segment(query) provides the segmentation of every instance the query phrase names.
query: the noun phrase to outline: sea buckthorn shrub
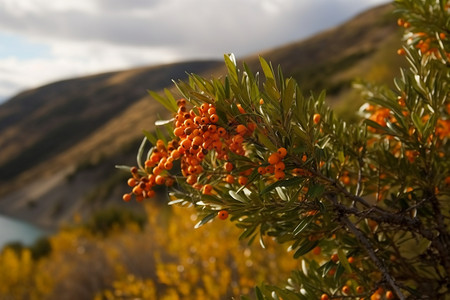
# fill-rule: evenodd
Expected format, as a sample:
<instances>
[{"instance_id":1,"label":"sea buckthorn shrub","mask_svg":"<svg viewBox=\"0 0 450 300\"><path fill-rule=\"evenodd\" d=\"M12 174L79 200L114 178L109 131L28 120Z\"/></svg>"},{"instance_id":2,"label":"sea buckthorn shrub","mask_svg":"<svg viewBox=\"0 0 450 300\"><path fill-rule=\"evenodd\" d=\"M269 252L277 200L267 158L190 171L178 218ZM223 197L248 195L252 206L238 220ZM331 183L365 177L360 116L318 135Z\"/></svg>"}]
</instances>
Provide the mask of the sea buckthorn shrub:
<instances>
[{"instance_id":1,"label":"sea buckthorn shrub","mask_svg":"<svg viewBox=\"0 0 450 300\"><path fill-rule=\"evenodd\" d=\"M208 79L192 74L187 82L176 82L180 97L178 101L167 90L164 97L152 92L157 100L173 113L173 119L157 122L156 134L147 133L138 154L138 166L131 168L130 193L123 196L125 201L151 199L156 185L172 186L170 204L196 207L203 219L196 225L201 226L215 219L219 222L230 220L242 230L241 237L251 242L258 238L263 247L266 235L281 243L287 243L295 258L300 260L302 267L294 272L285 287L262 285L255 288L257 299L335 299L339 298L366 299L440 299L450 294L450 235L448 230L450 214L450 162L448 140L450 135L449 70L449 3L445 1L427 1L399 0L395 2L399 16L398 24L404 29L404 47L397 52L410 63L395 81L395 89L365 85L361 89L367 102L360 110L361 121L356 123L342 122L325 103L325 93L305 97L295 80L284 76L280 68L275 72L271 64L260 57L262 73L252 73L245 63L240 68L232 55L224 55L228 75L221 79ZM147 155L145 151L148 142L152 144ZM167 135L162 134L163 127L169 130Z\"/></svg>"}]
</instances>

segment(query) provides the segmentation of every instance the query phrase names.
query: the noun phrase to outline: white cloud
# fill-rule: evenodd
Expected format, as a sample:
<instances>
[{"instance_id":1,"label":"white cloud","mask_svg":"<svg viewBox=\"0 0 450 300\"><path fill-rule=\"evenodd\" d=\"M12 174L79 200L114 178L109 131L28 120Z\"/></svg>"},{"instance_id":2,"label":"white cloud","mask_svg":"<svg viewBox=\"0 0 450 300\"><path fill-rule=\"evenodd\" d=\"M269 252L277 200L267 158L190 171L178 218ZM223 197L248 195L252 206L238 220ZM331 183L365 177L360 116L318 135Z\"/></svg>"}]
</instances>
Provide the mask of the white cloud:
<instances>
[{"instance_id":1,"label":"white cloud","mask_svg":"<svg viewBox=\"0 0 450 300\"><path fill-rule=\"evenodd\" d=\"M0 75L0 79L10 84L0 84L0 97L15 80L22 78L9 93L17 92L17 86L26 87L35 85L62 77L68 77L107 70L118 69L141 64L150 64L196 58L221 58L223 53L234 52L238 57L300 39L343 21L361 10L386 0L370 0L366 1L354 0L312 0L308 1L288 0L158 0L69 0L59 1L37 0L0 0L0 31L14 34L35 43L48 46L50 55L44 57L22 58L19 54L0 58L0 68L7 69L13 73L20 73L19 77Z\"/></svg>"}]
</instances>

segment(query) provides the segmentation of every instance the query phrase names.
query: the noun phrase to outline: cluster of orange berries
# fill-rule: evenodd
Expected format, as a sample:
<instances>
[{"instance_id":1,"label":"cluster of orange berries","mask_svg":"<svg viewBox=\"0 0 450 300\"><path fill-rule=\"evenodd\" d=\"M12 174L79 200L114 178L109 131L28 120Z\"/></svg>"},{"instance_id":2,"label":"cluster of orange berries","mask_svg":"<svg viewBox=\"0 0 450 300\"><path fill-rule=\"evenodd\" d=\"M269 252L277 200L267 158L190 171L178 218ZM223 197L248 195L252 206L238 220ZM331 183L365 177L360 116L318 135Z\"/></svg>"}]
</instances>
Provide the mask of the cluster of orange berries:
<instances>
[{"instance_id":1,"label":"cluster of orange berries","mask_svg":"<svg viewBox=\"0 0 450 300\"><path fill-rule=\"evenodd\" d=\"M277 150L278 151L273 153L268 157L267 161L269 165L265 167L261 166L258 169L258 173L262 175L269 174L273 175L276 180L280 180L284 178L285 176L285 163L282 161L287 154L287 152L286 148L282 147Z\"/></svg>"},{"instance_id":2,"label":"cluster of orange berries","mask_svg":"<svg viewBox=\"0 0 450 300\"><path fill-rule=\"evenodd\" d=\"M246 126L242 124L225 125L228 129L218 124L219 118L214 105L205 103L200 106L188 110L185 99L181 99L177 102L178 108L174 118L174 131L175 139L169 142L167 148L162 140L158 140L149 157L145 162L145 170L141 173L135 166L131 170L132 178L128 180L128 185L133 188L132 192L123 196L123 201L130 201L133 194L139 202L154 195L152 188L156 185L173 185L175 179L167 172L172 169L174 161L181 160L181 171L187 183L197 189L201 190L203 194L213 194L213 188L211 184L200 184L197 177L204 172L202 162L209 151L215 150L217 160L224 161L225 176L224 180L229 183L234 183L234 177L230 173L234 167L232 163L228 162L228 155L229 151L239 155L245 155L244 140L246 135L251 135L256 128L256 124L250 122ZM241 185L247 184L247 176L251 174L252 169L241 172L238 181ZM238 108L241 113L246 113L239 103Z\"/></svg>"},{"instance_id":3,"label":"cluster of orange berries","mask_svg":"<svg viewBox=\"0 0 450 300\"><path fill-rule=\"evenodd\" d=\"M437 48L432 46L436 42L437 38L428 36L425 32L418 32L416 33L412 33L408 40L408 43L413 43L413 41L417 41L415 46L422 54L429 55L433 54L439 58L440 54ZM401 27L408 28L412 25L410 23L401 18L397 19L397 24ZM397 55L405 55L406 51L402 48L397 50ZM439 35L440 40L444 40L447 38L445 33L441 32ZM447 59L450 59L450 53L447 53Z\"/></svg>"},{"instance_id":4,"label":"cluster of orange berries","mask_svg":"<svg viewBox=\"0 0 450 300\"><path fill-rule=\"evenodd\" d=\"M379 288L370 296L370 300L378 300L382 299L384 293L385 300L386 299L391 300L396 298L393 292L389 290L385 292L383 288ZM351 294L352 290L350 286L346 285L344 285L341 289L342 294L346 295L346 296ZM365 290L363 286L357 286L354 291L358 294L363 294ZM320 300L327 300L331 299L329 295L325 293L321 295ZM361 300L364 298L360 298Z\"/></svg>"}]
</instances>

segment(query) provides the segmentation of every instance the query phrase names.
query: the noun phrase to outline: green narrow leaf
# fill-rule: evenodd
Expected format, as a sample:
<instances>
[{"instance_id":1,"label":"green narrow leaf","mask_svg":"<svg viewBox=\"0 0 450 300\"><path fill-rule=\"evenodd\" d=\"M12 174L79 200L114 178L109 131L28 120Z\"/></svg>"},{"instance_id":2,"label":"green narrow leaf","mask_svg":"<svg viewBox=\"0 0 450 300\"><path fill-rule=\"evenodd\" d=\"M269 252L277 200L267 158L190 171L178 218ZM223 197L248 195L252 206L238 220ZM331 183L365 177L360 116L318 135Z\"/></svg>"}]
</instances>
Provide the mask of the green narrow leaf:
<instances>
[{"instance_id":1,"label":"green narrow leaf","mask_svg":"<svg viewBox=\"0 0 450 300\"><path fill-rule=\"evenodd\" d=\"M155 121L155 126L163 126L168 124L172 124L170 123L174 122L175 119L173 117L172 119L166 120L159 120Z\"/></svg>"},{"instance_id":2,"label":"green narrow leaf","mask_svg":"<svg viewBox=\"0 0 450 300\"><path fill-rule=\"evenodd\" d=\"M225 54L224 57L225 63L228 71L229 77L232 82L231 83L235 85L238 85L238 76L236 62L233 54Z\"/></svg>"},{"instance_id":3,"label":"green narrow leaf","mask_svg":"<svg viewBox=\"0 0 450 300\"><path fill-rule=\"evenodd\" d=\"M259 58L262 69L264 74L267 79L275 80L273 72L273 70L271 67L264 58L260 56Z\"/></svg>"},{"instance_id":4,"label":"green narrow leaf","mask_svg":"<svg viewBox=\"0 0 450 300\"><path fill-rule=\"evenodd\" d=\"M376 129L378 129L382 131L383 132L387 132L386 127L384 127L377 123L371 120L367 119L365 119L364 122L367 126L372 127Z\"/></svg>"},{"instance_id":5,"label":"green narrow leaf","mask_svg":"<svg viewBox=\"0 0 450 300\"><path fill-rule=\"evenodd\" d=\"M324 186L319 184L317 184L310 186L307 195L308 199L310 196L311 198L320 197L323 193L325 191L325 187Z\"/></svg>"},{"instance_id":6,"label":"green narrow leaf","mask_svg":"<svg viewBox=\"0 0 450 300\"><path fill-rule=\"evenodd\" d=\"M278 149L277 148L267 136L259 130L257 132L257 137L259 142L263 145L269 150L273 152L274 152Z\"/></svg>"},{"instance_id":7,"label":"green narrow leaf","mask_svg":"<svg viewBox=\"0 0 450 300\"><path fill-rule=\"evenodd\" d=\"M130 172L131 167L130 166L122 165L115 165L115 168L118 169L128 172Z\"/></svg>"},{"instance_id":8,"label":"green narrow leaf","mask_svg":"<svg viewBox=\"0 0 450 300\"><path fill-rule=\"evenodd\" d=\"M261 291L257 285L255 288L255 293L257 297L258 300L264 300L264 297Z\"/></svg>"},{"instance_id":9,"label":"green narrow leaf","mask_svg":"<svg viewBox=\"0 0 450 300\"><path fill-rule=\"evenodd\" d=\"M197 229L198 228L205 224L211 220L215 218L214 217L218 214L214 212L212 213L211 213L204 217L201 221L197 223L197 224L193 227Z\"/></svg>"},{"instance_id":10,"label":"green narrow leaf","mask_svg":"<svg viewBox=\"0 0 450 300\"><path fill-rule=\"evenodd\" d=\"M293 233L294 237L295 236L299 234L308 227L308 226L311 222L313 218L312 216L308 216L301 220L300 223L294 228Z\"/></svg>"},{"instance_id":11,"label":"green narrow leaf","mask_svg":"<svg viewBox=\"0 0 450 300\"><path fill-rule=\"evenodd\" d=\"M169 103L168 103L176 112L178 109L178 107L176 99L175 99L170 91L166 88L165 87L164 92Z\"/></svg>"},{"instance_id":12,"label":"green narrow leaf","mask_svg":"<svg viewBox=\"0 0 450 300\"><path fill-rule=\"evenodd\" d=\"M157 139L154 135L149 132L145 130L143 130L143 133L145 136L149 141L152 145L156 145Z\"/></svg>"},{"instance_id":13,"label":"green narrow leaf","mask_svg":"<svg viewBox=\"0 0 450 300\"><path fill-rule=\"evenodd\" d=\"M247 202L242 196L231 190L230 189L229 194L233 199L234 199L242 203L247 203Z\"/></svg>"},{"instance_id":14,"label":"green narrow leaf","mask_svg":"<svg viewBox=\"0 0 450 300\"><path fill-rule=\"evenodd\" d=\"M165 107L165 108L174 113L176 113L178 109L176 104L175 102L175 106L168 100L157 93L149 90L148 93L156 100Z\"/></svg>"},{"instance_id":15,"label":"green narrow leaf","mask_svg":"<svg viewBox=\"0 0 450 300\"><path fill-rule=\"evenodd\" d=\"M300 246L294 254L294 258L296 259L305 254L309 252L313 249L318 245L318 241L312 241L306 240L305 242L300 245Z\"/></svg>"},{"instance_id":16,"label":"green narrow leaf","mask_svg":"<svg viewBox=\"0 0 450 300\"><path fill-rule=\"evenodd\" d=\"M286 87L283 92L282 95L282 105L284 113L287 114L291 109L293 105L294 99L294 95L296 88L296 84L294 79L290 77L287 81Z\"/></svg>"},{"instance_id":17,"label":"green narrow leaf","mask_svg":"<svg viewBox=\"0 0 450 300\"><path fill-rule=\"evenodd\" d=\"M277 187L279 187L284 186L284 187L297 185L304 181L304 179L300 177L295 177L287 179L277 181L268 186L263 190L261 192L261 196L271 191Z\"/></svg>"},{"instance_id":18,"label":"green narrow leaf","mask_svg":"<svg viewBox=\"0 0 450 300\"><path fill-rule=\"evenodd\" d=\"M339 260L342 265L348 273L352 273L352 271L349 263L348 262L347 258L343 250L339 248L337 253L339 258Z\"/></svg>"},{"instance_id":19,"label":"green narrow leaf","mask_svg":"<svg viewBox=\"0 0 450 300\"><path fill-rule=\"evenodd\" d=\"M137 164L140 169L144 169L142 163L142 157L144 152L144 148L147 141L147 140L146 136L142 141L137 154Z\"/></svg>"}]
</instances>

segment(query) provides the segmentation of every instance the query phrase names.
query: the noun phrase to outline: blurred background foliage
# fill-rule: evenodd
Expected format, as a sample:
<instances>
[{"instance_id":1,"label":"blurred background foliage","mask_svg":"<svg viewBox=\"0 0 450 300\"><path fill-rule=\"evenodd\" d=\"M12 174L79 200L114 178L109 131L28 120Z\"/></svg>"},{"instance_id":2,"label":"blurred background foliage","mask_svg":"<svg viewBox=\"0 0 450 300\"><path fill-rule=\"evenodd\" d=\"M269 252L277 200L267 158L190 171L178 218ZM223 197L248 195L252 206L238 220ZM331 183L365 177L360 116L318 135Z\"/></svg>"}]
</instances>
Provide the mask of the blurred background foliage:
<instances>
[{"instance_id":1,"label":"blurred background foliage","mask_svg":"<svg viewBox=\"0 0 450 300\"><path fill-rule=\"evenodd\" d=\"M162 206L155 203L146 205L146 214L139 215L123 209L112 209L97 213L86 223L64 229L52 236L40 240L30 247L12 244L4 248L0 256L0 293L3 299L202 299L227 299L244 294L252 295L254 286L264 282L270 284L279 284L286 281L292 269L298 268L301 261L293 259L292 253L286 253L286 247L273 242L269 237L266 241L266 249L262 249L258 243L248 245L246 241L239 241L240 230L228 221L216 220L197 229L192 229L199 220L194 209Z\"/></svg>"}]
</instances>

